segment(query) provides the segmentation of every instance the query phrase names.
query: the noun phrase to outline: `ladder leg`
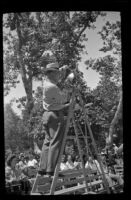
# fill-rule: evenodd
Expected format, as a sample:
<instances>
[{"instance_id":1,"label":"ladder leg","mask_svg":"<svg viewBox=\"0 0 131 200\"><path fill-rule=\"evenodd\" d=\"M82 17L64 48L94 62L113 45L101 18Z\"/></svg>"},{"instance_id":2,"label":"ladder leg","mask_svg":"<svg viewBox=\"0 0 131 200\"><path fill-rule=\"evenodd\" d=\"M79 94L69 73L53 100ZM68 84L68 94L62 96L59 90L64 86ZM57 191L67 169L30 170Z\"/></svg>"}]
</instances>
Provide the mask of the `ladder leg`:
<instances>
[{"instance_id":1,"label":"ladder leg","mask_svg":"<svg viewBox=\"0 0 131 200\"><path fill-rule=\"evenodd\" d=\"M110 193L109 186L108 188L108 183L106 179L104 171L101 163L101 159L97 152L97 150L94 139L92 134L91 129L87 121L86 119L86 121L90 134L94 148L95 152L97 156L98 161L100 165L100 167L102 174L103 182L108 193Z\"/></svg>"},{"instance_id":2,"label":"ladder leg","mask_svg":"<svg viewBox=\"0 0 131 200\"><path fill-rule=\"evenodd\" d=\"M86 191L84 192L88 193L88 185L86 179L86 175L85 168L82 156L80 146L78 135L78 131L77 127L75 123L74 116L73 117L73 124L74 128L77 141L78 147L79 152L82 163L82 167L84 178L85 186L86 184L86 190L85 188Z\"/></svg>"},{"instance_id":3,"label":"ladder leg","mask_svg":"<svg viewBox=\"0 0 131 200\"><path fill-rule=\"evenodd\" d=\"M73 113L73 109L75 98L75 93L73 93L72 98L72 102L69 108L68 116L66 126L63 140L59 156L58 161L56 166L54 175L50 190L50 195L54 194L55 186L56 188L57 179L60 167L62 155L64 150L66 139L70 124L70 121L72 117Z\"/></svg>"},{"instance_id":4,"label":"ladder leg","mask_svg":"<svg viewBox=\"0 0 131 200\"><path fill-rule=\"evenodd\" d=\"M87 134L87 130L85 128L85 134L86 136L84 136L83 132L79 123L78 121L77 124L81 133L82 133L86 146L86 150L89 151L88 148L89 150L87 139L86 139ZM92 187L90 175L89 178L90 186ZM88 154L87 151L86 153Z\"/></svg>"},{"instance_id":5,"label":"ladder leg","mask_svg":"<svg viewBox=\"0 0 131 200\"><path fill-rule=\"evenodd\" d=\"M86 146L88 150L88 151L91 155L92 159L93 157L93 155L91 150L89 146L88 139L86 140L85 138L86 142ZM101 174L100 173L97 165L95 161L95 165L97 169L97 171L101 177ZM85 123L85 133L87 137L87 130L86 121ZM80 128L80 129L82 133L81 126ZM79 126L80 126L80 125L79 124Z\"/></svg>"},{"instance_id":6,"label":"ladder leg","mask_svg":"<svg viewBox=\"0 0 131 200\"><path fill-rule=\"evenodd\" d=\"M98 153L96 152L98 152L97 149L93 135L92 131L88 122L88 120L86 114L87 114L84 108L84 106L82 98L80 94L81 93L78 93L81 105L82 105L82 109L84 114L85 121L88 128L89 132L92 142L95 152L97 156L98 161L100 165L100 170L101 168L103 182L105 187L107 191L107 193L110 193L110 190L108 186L108 182L107 182L103 168L101 163L101 159Z\"/></svg>"},{"instance_id":7,"label":"ladder leg","mask_svg":"<svg viewBox=\"0 0 131 200\"><path fill-rule=\"evenodd\" d=\"M40 174L39 176L38 171L34 182L33 185L31 192L31 194L35 193L36 191L39 180ZM40 157L40 161L39 166L40 166L42 158L42 154ZM38 169L39 171L39 168Z\"/></svg>"},{"instance_id":8,"label":"ladder leg","mask_svg":"<svg viewBox=\"0 0 131 200\"><path fill-rule=\"evenodd\" d=\"M36 178L33 184L32 191L31 189L31 194L35 193L36 191L39 180L39 174L37 172Z\"/></svg>"}]
</instances>

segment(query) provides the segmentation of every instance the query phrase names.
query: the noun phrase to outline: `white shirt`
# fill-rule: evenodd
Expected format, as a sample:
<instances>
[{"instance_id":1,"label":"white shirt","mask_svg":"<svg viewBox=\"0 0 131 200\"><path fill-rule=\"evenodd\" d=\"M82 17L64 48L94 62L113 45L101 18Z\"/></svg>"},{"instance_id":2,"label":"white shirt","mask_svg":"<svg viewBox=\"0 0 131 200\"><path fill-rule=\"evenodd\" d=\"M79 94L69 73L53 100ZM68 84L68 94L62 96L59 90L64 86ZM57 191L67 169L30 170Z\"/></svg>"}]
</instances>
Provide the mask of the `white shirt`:
<instances>
[{"instance_id":1,"label":"white shirt","mask_svg":"<svg viewBox=\"0 0 131 200\"><path fill-rule=\"evenodd\" d=\"M66 170L70 169L69 168L66 164L67 163L61 163L60 165L60 169L61 171Z\"/></svg>"},{"instance_id":2,"label":"white shirt","mask_svg":"<svg viewBox=\"0 0 131 200\"><path fill-rule=\"evenodd\" d=\"M67 165L69 169L73 169L75 167L73 162L71 160L70 162L68 161L67 160L66 165Z\"/></svg>"},{"instance_id":3,"label":"white shirt","mask_svg":"<svg viewBox=\"0 0 131 200\"><path fill-rule=\"evenodd\" d=\"M32 159L34 160L29 160L27 166L30 167L32 166L33 168L37 163L36 159Z\"/></svg>"},{"instance_id":4,"label":"white shirt","mask_svg":"<svg viewBox=\"0 0 131 200\"><path fill-rule=\"evenodd\" d=\"M21 169L25 168L26 166L27 165L22 162L24 161L18 161L20 162L16 164L17 167Z\"/></svg>"},{"instance_id":5,"label":"white shirt","mask_svg":"<svg viewBox=\"0 0 131 200\"><path fill-rule=\"evenodd\" d=\"M77 167L82 168L82 162L80 162L74 161L74 166Z\"/></svg>"}]
</instances>

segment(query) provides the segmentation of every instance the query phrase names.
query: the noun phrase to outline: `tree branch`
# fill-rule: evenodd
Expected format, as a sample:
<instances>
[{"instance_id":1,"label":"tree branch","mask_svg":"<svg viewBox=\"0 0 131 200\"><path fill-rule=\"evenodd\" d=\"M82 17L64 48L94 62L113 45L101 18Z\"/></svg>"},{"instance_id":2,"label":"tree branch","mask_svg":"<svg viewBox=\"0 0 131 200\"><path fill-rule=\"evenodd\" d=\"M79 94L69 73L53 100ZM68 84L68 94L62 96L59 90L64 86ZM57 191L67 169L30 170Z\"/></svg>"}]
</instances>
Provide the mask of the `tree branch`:
<instances>
[{"instance_id":1,"label":"tree branch","mask_svg":"<svg viewBox=\"0 0 131 200\"><path fill-rule=\"evenodd\" d=\"M85 30L87 28L88 24L86 23L82 30L80 32L72 48L74 48L77 44L82 34Z\"/></svg>"},{"instance_id":2,"label":"tree branch","mask_svg":"<svg viewBox=\"0 0 131 200\"><path fill-rule=\"evenodd\" d=\"M114 128L118 120L119 120L120 114L122 107L122 100L123 100L122 96L122 92L121 91L120 97L119 104L118 104L116 112L114 117L112 121L109 129L109 134L107 142L108 140L108 144L107 145L111 146L111 145L113 141L113 136Z\"/></svg>"},{"instance_id":3,"label":"tree branch","mask_svg":"<svg viewBox=\"0 0 131 200\"><path fill-rule=\"evenodd\" d=\"M19 61L18 59L20 66L20 68L22 79L24 86L27 97L27 105L28 105L31 105L32 101L32 72L30 69L28 73L26 71L25 66L23 59L22 50L21 52L22 46L22 37L20 29L20 24L19 19L17 13L16 15L16 28L18 36L18 48L17 46ZM31 109L30 106L29 106L29 111L28 109L29 113ZM27 79L26 75L28 74L29 76Z\"/></svg>"},{"instance_id":4,"label":"tree branch","mask_svg":"<svg viewBox=\"0 0 131 200\"><path fill-rule=\"evenodd\" d=\"M20 29L20 25L18 15L16 14L15 13L16 17L15 15L16 19L16 27L18 38L18 43L17 50L18 60L20 67L21 74L22 78L24 84L27 85L26 72L24 66L24 64L21 50L22 48L22 37Z\"/></svg>"}]
</instances>

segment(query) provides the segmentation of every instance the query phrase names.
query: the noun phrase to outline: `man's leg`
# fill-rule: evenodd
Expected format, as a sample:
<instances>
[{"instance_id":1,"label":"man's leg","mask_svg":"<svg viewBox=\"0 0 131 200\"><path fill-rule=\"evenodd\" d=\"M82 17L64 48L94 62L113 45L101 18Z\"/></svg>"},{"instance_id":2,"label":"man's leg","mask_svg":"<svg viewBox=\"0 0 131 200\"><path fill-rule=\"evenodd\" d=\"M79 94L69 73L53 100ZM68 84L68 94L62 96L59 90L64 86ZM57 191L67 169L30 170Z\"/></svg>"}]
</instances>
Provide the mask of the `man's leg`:
<instances>
[{"instance_id":1,"label":"man's leg","mask_svg":"<svg viewBox=\"0 0 131 200\"><path fill-rule=\"evenodd\" d=\"M50 113L48 112L44 112L43 119L43 123L42 121L43 125L43 131L42 129L43 133L44 131L45 137L42 148L41 157L40 161L39 172L43 172L40 174L44 174L44 172L46 172L48 160L48 156L50 141L49 131L48 128L48 124L50 116Z\"/></svg>"},{"instance_id":2,"label":"man's leg","mask_svg":"<svg viewBox=\"0 0 131 200\"><path fill-rule=\"evenodd\" d=\"M41 155L40 164L39 171L42 171L44 175L44 172L46 172L48 159L49 143L48 145L44 144L43 145Z\"/></svg>"},{"instance_id":3,"label":"man's leg","mask_svg":"<svg viewBox=\"0 0 131 200\"><path fill-rule=\"evenodd\" d=\"M57 113L53 112L52 116L51 117L51 121L49 131L50 137L52 138L50 142L48 157L47 172L52 172L54 173L56 165L58 160L61 147L62 143L65 130L65 126L66 122L65 124L63 113L60 111Z\"/></svg>"}]
</instances>

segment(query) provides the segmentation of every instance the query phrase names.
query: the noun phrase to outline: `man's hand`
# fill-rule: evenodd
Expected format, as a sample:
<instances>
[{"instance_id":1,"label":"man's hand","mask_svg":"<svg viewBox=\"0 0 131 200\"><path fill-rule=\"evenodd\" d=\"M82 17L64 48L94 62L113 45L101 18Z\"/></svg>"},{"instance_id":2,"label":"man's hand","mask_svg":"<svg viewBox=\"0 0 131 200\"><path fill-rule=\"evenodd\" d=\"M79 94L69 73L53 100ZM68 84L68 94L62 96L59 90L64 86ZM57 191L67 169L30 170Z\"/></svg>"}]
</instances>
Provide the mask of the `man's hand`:
<instances>
[{"instance_id":1,"label":"man's hand","mask_svg":"<svg viewBox=\"0 0 131 200\"><path fill-rule=\"evenodd\" d=\"M61 73L61 77L62 79L66 78L67 70L70 68L66 65L65 65L59 69L60 75Z\"/></svg>"}]
</instances>

